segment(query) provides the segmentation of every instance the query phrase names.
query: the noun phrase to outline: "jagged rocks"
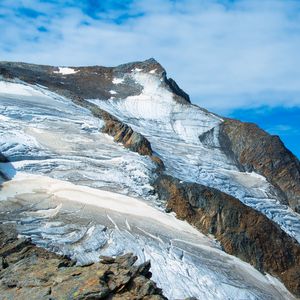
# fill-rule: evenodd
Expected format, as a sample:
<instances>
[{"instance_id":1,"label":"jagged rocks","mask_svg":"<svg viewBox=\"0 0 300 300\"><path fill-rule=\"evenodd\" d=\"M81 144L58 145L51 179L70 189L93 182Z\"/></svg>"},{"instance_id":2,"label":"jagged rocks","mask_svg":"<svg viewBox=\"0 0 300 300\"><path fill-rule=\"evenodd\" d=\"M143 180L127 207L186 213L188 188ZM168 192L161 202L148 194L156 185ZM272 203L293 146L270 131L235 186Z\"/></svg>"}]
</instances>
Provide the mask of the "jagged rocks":
<instances>
[{"instance_id":1,"label":"jagged rocks","mask_svg":"<svg viewBox=\"0 0 300 300\"><path fill-rule=\"evenodd\" d=\"M283 197L282 201L287 200L289 205L296 211L300 212L300 162L284 145L278 136L273 136L260 129L257 125L250 123L246 123L235 120L227 119L220 126L220 143L223 148L227 149L226 153L232 153L237 161L248 171L253 170L267 178L267 180L282 192Z\"/></svg>"},{"instance_id":2,"label":"jagged rocks","mask_svg":"<svg viewBox=\"0 0 300 300\"><path fill-rule=\"evenodd\" d=\"M103 129L103 132L113 136L115 141L122 143L125 147L130 149L132 151L137 152L142 155L146 155L151 156L153 152L150 144L148 140L144 136L137 132L133 131L131 127L121 122L114 117L110 116L105 118L105 125Z\"/></svg>"},{"instance_id":3,"label":"jagged rocks","mask_svg":"<svg viewBox=\"0 0 300 300\"><path fill-rule=\"evenodd\" d=\"M140 265L135 265L137 258L132 254L128 254L114 258L102 258L101 262L85 266L75 266L73 262L67 258L55 254L34 245L28 240L22 239L17 239L16 232L13 225L1 224L0 230L0 299L6 300L41 299L53 300L64 299L75 299L79 300L96 299L137 299L148 299L159 300L166 299L162 294L162 292L151 279L150 262L146 262Z\"/></svg>"},{"instance_id":4,"label":"jagged rocks","mask_svg":"<svg viewBox=\"0 0 300 300\"><path fill-rule=\"evenodd\" d=\"M108 134L114 137L114 141L122 143L125 147L130 149L131 151L136 152L142 155L146 155L150 157L154 163L156 163L159 168L163 168L163 163L161 159L153 154L150 142L141 134L137 132L133 131L131 127L127 125L112 117L105 120L105 125L102 130L103 132Z\"/></svg>"},{"instance_id":5,"label":"jagged rocks","mask_svg":"<svg viewBox=\"0 0 300 300\"><path fill-rule=\"evenodd\" d=\"M201 231L205 233L213 234L227 253L234 255L250 263L262 272L267 272L281 279L289 290L300 297L300 245L277 225L270 220L265 216L257 211L243 204L237 199L215 189L198 184L181 182L169 176L161 175L154 184L159 196L167 201L167 208L175 212L178 218L186 220L195 226Z\"/></svg>"},{"instance_id":6,"label":"jagged rocks","mask_svg":"<svg viewBox=\"0 0 300 300\"><path fill-rule=\"evenodd\" d=\"M244 206L236 199L212 189L197 185L192 186L184 184L182 188L178 182L174 185L172 179L165 187L159 187L160 192L167 191L165 197L169 200L167 210L172 209L182 218L197 226L202 231L214 234L219 240L226 251L250 262L262 271L266 270L271 273L279 276L293 292L298 293L299 289L299 255L297 246L293 246L293 240L282 233L278 227L257 212ZM34 84L39 84L47 87L52 91L72 99L74 103L89 109L95 116L100 118L105 122L102 131L113 136L115 141L122 143L125 147L142 155L147 155L161 167L163 167L162 161L154 155L150 144L146 137L132 129L137 127L131 119L135 120L135 112L129 115L130 119L124 118L123 122L114 116L122 118L122 114L116 113L107 106L103 105L111 114L92 104L97 103L97 99L113 101L119 101L129 96L139 95L147 84L137 80L139 72L154 74L149 77L157 82L157 86L162 87L172 92L172 99L182 104L189 104L188 95L183 92L172 79L167 79L165 71L154 59L143 62L131 63L113 68L95 67L73 68L66 77L59 67L41 66L18 63L0 63L0 73L8 80L15 78ZM290 177L285 165L285 154L272 156L277 143L268 137L260 139L264 134L258 134L257 128L252 130L239 123L234 124L227 120L221 125L220 136L219 129L221 119L209 126L210 130L206 131L199 137L201 142L208 148L221 147L225 153L233 158L232 163L239 166L241 171L248 170L255 170L269 179L282 193L282 201L293 199L293 194L287 197L287 193L295 193L294 183L299 187L299 181L292 182L297 176L299 166L287 163L291 170L297 170ZM101 297L106 297L107 293L121 284L127 286L131 277L126 274L120 278L105 283ZM19 253L19 249L27 249L28 241L17 241L12 243L10 251ZM0 265L3 270L10 268L11 264L9 260L10 255L8 251L1 259ZM102 263L109 266L116 261L111 258L105 258ZM86 297L94 297L97 292L92 289L87 291ZM6 285L10 288L17 287L15 278ZM66 268L67 261L59 262L58 269ZM45 288L44 295L53 295L54 291ZM271 148L270 152L264 157L264 148ZM141 289L151 290L153 286L148 284ZM143 272L143 276L147 278L148 272L146 267ZM280 182L282 174L285 182L280 187ZM140 287L142 284L138 278L135 285ZM155 95L150 94L149 100L155 100ZM110 278L110 272L102 278ZM275 179L271 178L275 169ZM124 123L131 123L133 128ZM218 144L217 135L221 139ZM146 135L148 130L142 130ZM259 140L259 145L254 144Z\"/></svg>"}]
</instances>

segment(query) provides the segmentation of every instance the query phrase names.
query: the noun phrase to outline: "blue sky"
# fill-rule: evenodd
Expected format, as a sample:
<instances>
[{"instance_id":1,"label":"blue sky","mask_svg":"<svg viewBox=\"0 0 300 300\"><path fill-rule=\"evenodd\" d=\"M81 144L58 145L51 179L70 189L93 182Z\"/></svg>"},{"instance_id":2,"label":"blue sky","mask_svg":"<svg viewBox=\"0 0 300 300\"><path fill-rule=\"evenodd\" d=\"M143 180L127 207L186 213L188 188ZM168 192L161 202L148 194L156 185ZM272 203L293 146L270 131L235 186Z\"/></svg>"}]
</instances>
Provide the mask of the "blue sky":
<instances>
[{"instance_id":1,"label":"blue sky","mask_svg":"<svg viewBox=\"0 0 300 300\"><path fill-rule=\"evenodd\" d=\"M166 68L169 76L173 77L184 90L189 93L193 102L222 115L234 117L246 121L254 121L270 133L280 135L287 146L300 158L300 0L128 0L95 0L81 1L69 0L65 1L51 0L0 0L0 60L9 60L58 65L117 65L121 63L154 57Z\"/></svg>"}]
</instances>

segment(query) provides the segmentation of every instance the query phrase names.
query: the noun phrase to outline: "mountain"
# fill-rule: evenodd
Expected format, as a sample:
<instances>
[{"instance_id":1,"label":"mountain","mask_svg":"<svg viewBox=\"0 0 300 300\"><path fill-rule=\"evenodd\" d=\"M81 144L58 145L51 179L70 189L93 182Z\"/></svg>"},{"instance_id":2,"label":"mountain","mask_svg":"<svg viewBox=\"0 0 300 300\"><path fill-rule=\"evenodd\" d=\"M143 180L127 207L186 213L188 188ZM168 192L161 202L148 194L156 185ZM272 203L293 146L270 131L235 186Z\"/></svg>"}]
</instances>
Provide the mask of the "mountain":
<instances>
[{"instance_id":1,"label":"mountain","mask_svg":"<svg viewBox=\"0 0 300 300\"><path fill-rule=\"evenodd\" d=\"M191 103L189 96L172 79L168 78L163 67L154 58L145 61L126 64L115 67L55 67L12 62L0 62L0 107L1 113L0 140L2 188L0 194L1 222L16 224L14 231L22 238L31 238L31 243L60 255L65 255L80 265L98 264L100 255L116 257L131 252L143 263L150 259L152 278L168 299L183 299L187 297L210 299L289 299L300 296L300 164L298 159L287 149L277 136L271 136L253 124L221 117ZM17 285L10 288L9 293L15 293ZM7 276L3 270L0 274L0 279Z\"/></svg>"}]
</instances>

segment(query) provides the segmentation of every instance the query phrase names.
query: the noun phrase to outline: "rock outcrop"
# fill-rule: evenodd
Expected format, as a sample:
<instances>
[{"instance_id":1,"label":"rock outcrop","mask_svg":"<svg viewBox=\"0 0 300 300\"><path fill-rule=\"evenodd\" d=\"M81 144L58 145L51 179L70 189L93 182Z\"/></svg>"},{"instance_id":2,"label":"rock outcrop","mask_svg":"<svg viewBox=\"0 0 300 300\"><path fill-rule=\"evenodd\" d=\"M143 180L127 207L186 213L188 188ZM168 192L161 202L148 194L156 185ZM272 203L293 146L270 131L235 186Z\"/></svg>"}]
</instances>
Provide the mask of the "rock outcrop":
<instances>
[{"instance_id":1,"label":"rock outcrop","mask_svg":"<svg viewBox=\"0 0 300 300\"><path fill-rule=\"evenodd\" d=\"M256 125L252 123L246 123L235 120L227 119L220 126L220 143L222 147L227 149L227 153L232 153L234 157L246 171L254 171L262 175L280 191L283 199L287 201L291 208L300 213L300 162L284 145L278 136L274 136L270 135L261 129Z\"/></svg>"},{"instance_id":2,"label":"rock outcrop","mask_svg":"<svg viewBox=\"0 0 300 300\"><path fill-rule=\"evenodd\" d=\"M166 175L162 175L154 182L154 186L159 196L167 201L167 209L175 212L178 218L185 220L192 224L202 232L209 234L213 234L220 243L225 251L240 258L245 261L250 263L262 272L267 272L281 279L289 290L300 297L300 245L277 225L270 220L265 216L257 211L243 204L237 199L215 189L204 186L199 184L183 182Z\"/></svg>"},{"instance_id":3,"label":"rock outcrop","mask_svg":"<svg viewBox=\"0 0 300 300\"><path fill-rule=\"evenodd\" d=\"M93 115L98 118L102 119L104 122L104 126L101 131L113 137L115 142L121 143L127 148L134 152L136 152L141 155L145 155L150 157L152 161L156 164L158 170L164 169L164 165L161 159L153 153L150 142L141 134L135 131L129 126L116 118L109 113L101 109L95 105L78 96L74 96L72 93L67 95L77 104L90 110Z\"/></svg>"},{"instance_id":4,"label":"rock outcrop","mask_svg":"<svg viewBox=\"0 0 300 300\"><path fill-rule=\"evenodd\" d=\"M4 163L8 162L8 160L1 152L0 154L0 163Z\"/></svg>"},{"instance_id":5,"label":"rock outcrop","mask_svg":"<svg viewBox=\"0 0 300 300\"><path fill-rule=\"evenodd\" d=\"M45 299L49 300L70 299L84 300L91 299L115 299L130 300L134 299L155 300L161 300L166 299L160 290L152 280L151 282L150 261L139 265L134 265L137 259L135 255L129 254L115 258L109 257L102 257L100 262L85 266L76 266L74 262L65 257L60 256L38 247L34 245L28 240L17 238L14 226L10 224L0 224L0 299L6 300L15 299L13 300L33 299L40 300Z\"/></svg>"},{"instance_id":6,"label":"rock outcrop","mask_svg":"<svg viewBox=\"0 0 300 300\"><path fill-rule=\"evenodd\" d=\"M145 155L149 156L152 160L158 167L158 169L163 169L164 167L162 160L157 156L154 155L151 146L150 142L141 134L134 131L131 127L124 123L119 120L110 114L94 105L89 105L89 109L90 109L94 116L98 117L104 120L105 124L103 128L102 127L102 132L106 133L113 137L115 142L121 143L127 148L134 152L136 152L141 155Z\"/></svg>"}]
</instances>

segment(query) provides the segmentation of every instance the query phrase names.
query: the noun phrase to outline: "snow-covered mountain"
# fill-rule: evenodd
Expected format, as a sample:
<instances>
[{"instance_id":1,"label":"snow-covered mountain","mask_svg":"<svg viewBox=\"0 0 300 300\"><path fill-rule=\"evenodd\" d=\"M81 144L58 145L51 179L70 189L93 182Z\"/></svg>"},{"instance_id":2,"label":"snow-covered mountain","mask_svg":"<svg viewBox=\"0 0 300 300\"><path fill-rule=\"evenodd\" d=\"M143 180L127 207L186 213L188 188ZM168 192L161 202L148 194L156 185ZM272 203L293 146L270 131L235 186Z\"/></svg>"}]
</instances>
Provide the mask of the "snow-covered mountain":
<instances>
[{"instance_id":1,"label":"snow-covered mountain","mask_svg":"<svg viewBox=\"0 0 300 300\"><path fill-rule=\"evenodd\" d=\"M150 259L153 279L169 299L181 299L194 296L200 299L292 299L300 294L300 167L298 159L286 149L278 137L271 136L254 125L220 117L191 103L188 95L178 87L175 81L166 77L166 72L158 62L151 60L127 64L112 68L104 67L56 67L4 62L0 63L0 140L2 188L0 192L0 222L16 222L19 236L30 237L34 243L52 251L70 256L81 264L97 261L100 255L114 256L132 252L143 262Z\"/></svg>"}]
</instances>

